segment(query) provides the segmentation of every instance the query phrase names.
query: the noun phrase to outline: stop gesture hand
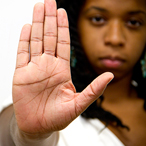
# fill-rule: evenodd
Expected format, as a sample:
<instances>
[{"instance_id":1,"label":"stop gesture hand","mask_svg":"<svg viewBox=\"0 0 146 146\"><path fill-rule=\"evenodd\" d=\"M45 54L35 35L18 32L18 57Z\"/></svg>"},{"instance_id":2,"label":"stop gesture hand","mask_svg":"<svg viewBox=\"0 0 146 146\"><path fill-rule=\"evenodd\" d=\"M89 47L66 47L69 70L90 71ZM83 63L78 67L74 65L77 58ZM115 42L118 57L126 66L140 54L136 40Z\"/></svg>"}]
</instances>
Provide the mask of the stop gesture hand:
<instances>
[{"instance_id":1,"label":"stop gesture hand","mask_svg":"<svg viewBox=\"0 0 146 146\"><path fill-rule=\"evenodd\" d=\"M67 15L64 9L56 9L56 4L55 0L45 0L44 4L42 3L37 3L34 7L33 17L33 21L32 26L27 24L22 29L19 43L18 48L16 68L14 75L13 82L13 99L14 105L15 115L19 129L26 133L31 134L45 134L51 132L60 130L66 127L70 123L78 116L94 101L101 95L104 89L108 83L113 77L112 73L105 73L100 76L96 79L84 90L80 93L76 93L75 88L73 84L71 79L70 66L70 39L69 32Z\"/></svg>"}]
</instances>

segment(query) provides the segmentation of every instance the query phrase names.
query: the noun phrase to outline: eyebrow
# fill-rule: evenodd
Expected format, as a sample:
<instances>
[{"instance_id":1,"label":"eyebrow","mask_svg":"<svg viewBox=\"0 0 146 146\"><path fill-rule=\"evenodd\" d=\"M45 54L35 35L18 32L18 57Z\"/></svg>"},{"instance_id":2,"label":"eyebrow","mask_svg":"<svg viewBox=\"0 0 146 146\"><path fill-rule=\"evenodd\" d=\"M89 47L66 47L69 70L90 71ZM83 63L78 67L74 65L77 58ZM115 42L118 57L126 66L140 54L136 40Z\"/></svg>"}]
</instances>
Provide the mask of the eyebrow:
<instances>
[{"instance_id":1,"label":"eyebrow","mask_svg":"<svg viewBox=\"0 0 146 146\"><path fill-rule=\"evenodd\" d=\"M146 17L146 13L143 11L140 10L136 11L131 11L127 13L131 15L140 14L144 14Z\"/></svg>"},{"instance_id":2,"label":"eyebrow","mask_svg":"<svg viewBox=\"0 0 146 146\"><path fill-rule=\"evenodd\" d=\"M98 10L104 12L108 12L106 9L98 7L93 6L91 7L85 11L83 12L86 13L93 9Z\"/></svg>"},{"instance_id":3,"label":"eyebrow","mask_svg":"<svg viewBox=\"0 0 146 146\"><path fill-rule=\"evenodd\" d=\"M90 11L93 9L104 12L108 12L109 11L103 8L93 6L91 7L85 11L83 12L86 13ZM132 10L134 11L129 11L128 14L131 15L140 14L144 14L146 17L146 12L145 12L141 10Z\"/></svg>"}]
</instances>

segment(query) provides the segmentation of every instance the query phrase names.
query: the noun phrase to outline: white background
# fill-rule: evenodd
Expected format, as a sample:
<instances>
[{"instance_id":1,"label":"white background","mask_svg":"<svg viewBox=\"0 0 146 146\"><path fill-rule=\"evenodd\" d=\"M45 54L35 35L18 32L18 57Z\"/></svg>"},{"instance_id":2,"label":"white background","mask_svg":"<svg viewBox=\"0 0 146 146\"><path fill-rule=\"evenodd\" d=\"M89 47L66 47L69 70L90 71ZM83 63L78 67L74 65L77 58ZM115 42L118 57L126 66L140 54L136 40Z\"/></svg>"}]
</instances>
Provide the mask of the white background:
<instances>
[{"instance_id":1,"label":"white background","mask_svg":"<svg viewBox=\"0 0 146 146\"><path fill-rule=\"evenodd\" d=\"M43 0L0 0L0 104L9 96L11 95L12 91L12 85L13 75L15 67L16 59L17 48L20 34L22 26L27 23L31 24L32 20L32 14L35 3L39 2L43 2Z\"/></svg>"}]
</instances>

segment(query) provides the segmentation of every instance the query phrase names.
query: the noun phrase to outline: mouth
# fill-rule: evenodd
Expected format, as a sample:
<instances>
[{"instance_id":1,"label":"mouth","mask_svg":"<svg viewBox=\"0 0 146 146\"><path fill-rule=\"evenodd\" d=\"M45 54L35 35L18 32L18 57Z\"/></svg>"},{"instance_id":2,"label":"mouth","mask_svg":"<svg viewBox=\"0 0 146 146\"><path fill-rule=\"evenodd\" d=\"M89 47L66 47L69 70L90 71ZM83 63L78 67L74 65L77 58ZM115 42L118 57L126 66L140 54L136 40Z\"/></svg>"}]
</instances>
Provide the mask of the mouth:
<instances>
[{"instance_id":1,"label":"mouth","mask_svg":"<svg viewBox=\"0 0 146 146\"><path fill-rule=\"evenodd\" d=\"M115 69L121 67L125 61L123 61L125 60L117 57L106 57L104 58L100 58L100 60L101 64L107 68L110 68Z\"/></svg>"}]
</instances>

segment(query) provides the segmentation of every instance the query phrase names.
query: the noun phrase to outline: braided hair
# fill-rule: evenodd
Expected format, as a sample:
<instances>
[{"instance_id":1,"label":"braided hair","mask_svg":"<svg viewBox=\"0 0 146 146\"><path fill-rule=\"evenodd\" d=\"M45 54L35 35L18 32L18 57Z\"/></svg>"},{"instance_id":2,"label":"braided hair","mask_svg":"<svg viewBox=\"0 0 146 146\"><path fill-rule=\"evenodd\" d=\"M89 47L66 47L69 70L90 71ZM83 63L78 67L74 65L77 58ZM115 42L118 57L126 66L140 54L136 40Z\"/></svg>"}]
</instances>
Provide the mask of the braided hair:
<instances>
[{"instance_id":1,"label":"braided hair","mask_svg":"<svg viewBox=\"0 0 146 146\"><path fill-rule=\"evenodd\" d=\"M77 26L78 19L81 9L85 3L85 0L56 0L58 9L59 8L64 8L68 14L69 26L71 41L71 65L72 63L71 68L72 80L76 88L77 92L80 92L98 76L96 72L94 71L84 53L83 49L79 40L80 40L78 31ZM121 120L116 116L110 112L103 109L102 107L102 103L105 97L101 96L100 98L100 102L94 102L80 115L86 119L90 119L97 118L106 124L106 126L111 125L119 127L125 128L129 130L128 126L123 124ZM144 53L143 53L140 59L135 66L133 71L133 75L132 80L134 80L138 85L136 88L137 93L139 98L143 98L145 102L144 103L144 107L143 107L146 111L146 94L145 90L146 84L146 79L142 77L144 76L142 74L140 60L144 57ZM146 45L144 51L145 52L146 50Z\"/></svg>"}]
</instances>

